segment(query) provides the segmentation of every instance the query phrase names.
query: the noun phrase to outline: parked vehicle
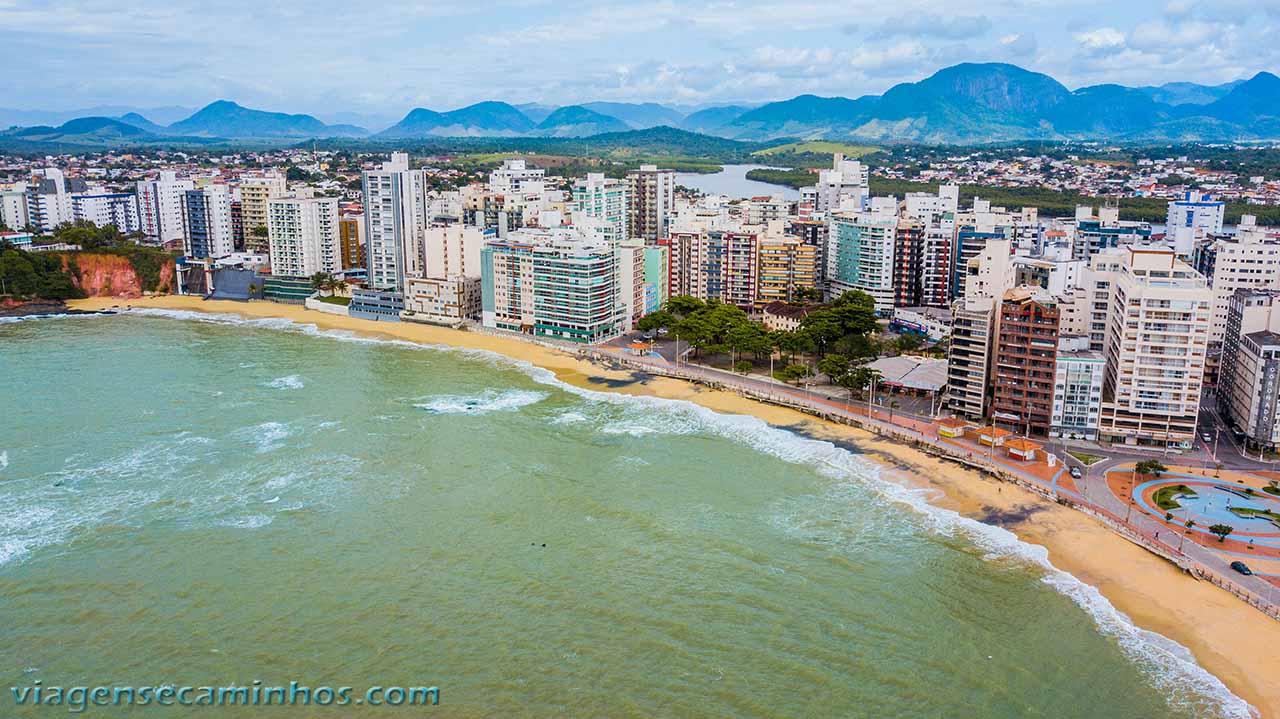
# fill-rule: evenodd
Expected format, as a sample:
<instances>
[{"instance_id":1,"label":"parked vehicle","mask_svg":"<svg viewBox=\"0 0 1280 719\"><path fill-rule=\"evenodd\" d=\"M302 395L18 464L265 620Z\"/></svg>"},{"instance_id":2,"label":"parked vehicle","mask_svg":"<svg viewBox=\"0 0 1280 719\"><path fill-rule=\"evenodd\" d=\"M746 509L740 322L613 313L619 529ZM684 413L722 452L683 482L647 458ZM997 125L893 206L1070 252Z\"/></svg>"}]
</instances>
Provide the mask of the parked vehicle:
<instances>
[{"instance_id":1,"label":"parked vehicle","mask_svg":"<svg viewBox=\"0 0 1280 719\"><path fill-rule=\"evenodd\" d=\"M1077 479L1081 478L1084 474L1078 466L1071 467L1069 472L1071 477Z\"/></svg>"}]
</instances>

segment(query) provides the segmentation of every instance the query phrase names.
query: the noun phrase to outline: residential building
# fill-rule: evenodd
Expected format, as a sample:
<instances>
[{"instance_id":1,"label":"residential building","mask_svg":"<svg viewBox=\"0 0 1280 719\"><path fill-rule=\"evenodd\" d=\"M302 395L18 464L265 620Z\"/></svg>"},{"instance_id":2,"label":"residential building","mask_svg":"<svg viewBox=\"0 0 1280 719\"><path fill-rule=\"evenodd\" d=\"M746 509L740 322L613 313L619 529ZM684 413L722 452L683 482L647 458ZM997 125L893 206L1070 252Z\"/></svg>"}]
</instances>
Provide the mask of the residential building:
<instances>
[{"instance_id":1,"label":"residential building","mask_svg":"<svg viewBox=\"0 0 1280 719\"><path fill-rule=\"evenodd\" d=\"M1052 416L1049 432L1050 437L1096 441L1098 432L1106 360L1102 354L1090 349L1089 338L1085 335L1060 334L1056 356Z\"/></svg>"},{"instance_id":2,"label":"residential building","mask_svg":"<svg viewBox=\"0 0 1280 719\"><path fill-rule=\"evenodd\" d=\"M194 182L188 179L178 179L174 171L160 171L158 179L139 181L136 186L137 200L141 229L148 241L161 246L184 239L183 198L186 192L195 189Z\"/></svg>"},{"instance_id":3,"label":"residential building","mask_svg":"<svg viewBox=\"0 0 1280 719\"><path fill-rule=\"evenodd\" d=\"M366 265L366 243L364 235L365 224L362 213L344 213L339 215L339 246L340 266L342 270L363 269Z\"/></svg>"},{"instance_id":4,"label":"residential building","mask_svg":"<svg viewBox=\"0 0 1280 719\"><path fill-rule=\"evenodd\" d=\"M894 276L894 256L897 224L896 205L891 198L878 198L870 211L851 214L840 213L831 216L828 236L827 267L828 296L835 298L848 291L861 291L873 296L877 315L890 316L895 303Z\"/></svg>"},{"instance_id":5,"label":"residential building","mask_svg":"<svg viewBox=\"0 0 1280 719\"><path fill-rule=\"evenodd\" d=\"M1058 345L1058 309L1052 296L1040 288L1018 287L1004 293L998 309L1000 315L997 327L993 368L991 416L994 421L1012 425L1026 434L1048 435L1052 419L1055 375L1055 361Z\"/></svg>"},{"instance_id":6,"label":"residential building","mask_svg":"<svg viewBox=\"0 0 1280 719\"><path fill-rule=\"evenodd\" d=\"M1166 246L1131 246L1107 251L1114 269L1099 273L1095 280L1108 282L1105 340L1102 350L1106 360L1102 408L1099 427L1101 439L1115 443L1180 447L1190 447L1195 434L1214 297L1204 278Z\"/></svg>"},{"instance_id":7,"label":"residential building","mask_svg":"<svg viewBox=\"0 0 1280 719\"><path fill-rule=\"evenodd\" d=\"M235 251L231 219L231 193L225 185L213 184L200 189L188 190L182 194L183 242L185 256L194 259L216 259L231 254Z\"/></svg>"},{"instance_id":8,"label":"residential building","mask_svg":"<svg viewBox=\"0 0 1280 719\"><path fill-rule=\"evenodd\" d=\"M241 176L239 183L239 189L241 208L241 221L245 247L248 252L263 253L268 252L269 242L267 231L269 226L268 205L269 201L276 198L284 197L287 192L285 176L273 172L260 175Z\"/></svg>"},{"instance_id":9,"label":"residential building","mask_svg":"<svg viewBox=\"0 0 1280 719\"><path fill-rule=\"evenodd\" d=\"M869 168L855 160L846 160L842 153L835 153L832 168L821 170L816 185L801 188L801 201L810 205L814 211L823 213L840 211L856 213L865 210L869 195Z\"/></svg>"},{"instance_id":10,"label":"residential building","mask_svg":"<svg viewBox=\"0 0 1280 719\"><path fill-rule=\"evenodd\" d=\"M545 170L528 167L524 159L505 159L501 167L490 172L488 184L488 192L498 195L505 195L514 193L520 190L522 184L528 181L541 182L545 180Z\"/></svg>"},{"instance_id":11,"label":"residential building","mask_svg":"<svg viewBox=\"0 0 1280 719\"><path fill-rule=\"evenodd\" d=\"M26 183L19 183L6 189L0 190L0 227L6 227L13 231L24 230L29 224L26 206Z\"/></svg>"},{"instance_id":12,"label":"residential building","mask_svg":"<svg viewBox=\"0 0 1280 719\"><path fill-rule=\"evenodd\" d=\"M758 247L758 272L756 306L761 307L776 301L793 302L800 300L799 290L817 290L819 277L819 257L818 248L795 237L781 234L782 221L774 221L769 232L759 238Z\"/></svg>"},{"instance_id":13,"label":"residential building","mask_svg":"<svg viewBox=\"0 0 1280 719\"><path fill-rule=\"evenodd\" d=\"M140 232L141 226L139 218L137 197L131 193L78 193L71 196L73 220L78 221L88 221L100 227L115 226L122 234L131 234Z\"/></svg>"},{"instance_id":14,"label":"residential building","mask_svg":"<svg viewBox=\"0 0 1280 719\"><path fill-rule=\"evenodd\" d=\"M406 277L422 276L423 253L421 244L425 227L424 173L420 170L410 170L407 153L396 152L377 170L365 171L362 176L368 284L370 289L403 292Z\"/></svg>"},{"instance_id":15,"label":"residential building","mask_svg":"<svg viewBox=\"0 0 1280 719\"><path fill-rule=\"evenodd\" d=\"M571 215L577 225L580 217L590 217L600 221L603 226L602 239L609 243L616 244L628 239L628 185L627 181L610 178L601 173L589 173L586 177L576 181L573 185Z\"/></svg>"},{"instance_id":16,"label":"residential building","mask_svg":"<svg viewBox=\"0 0 1280 719\"><path fill-rule=\"evenodd\" d=\"M1225 211L1225 202L1214 200L1209 194L1189 189L1181 198L1169 202L1166 223L1166 237L1180 256L1191 257L1196 241L1208 236L1222 233Z\"/></svg>"},{"instance_id":17,"label":"residential building","mask_svg":"<svg viewBox=\"0 0 1280 719\"><path fill-rule=\"evenodd\" d=\"M1238 289L1267 289L1280 290L1280 232L1272 234L1245 221L1234 236L1223 236L1213 240L1213 259L1208 279L1214 295L1213 317L1209 337L1211 347L1216 347L1223 342L1226 330L1228 307L1231 298Z\"/></svg>"},{"instance_id":18,"label":"residential building","mask_svg":"<svg viewBox=\"0 0 1280 719\"><path fill-rule=\"evenodd\" d=\"M621 276L617 249L604 241L571 228L550 229L523 229L509 233L506 238L489 241L481 251L482 281L482 319L484 326L528 333L536 336L587 343L596 343L618 335L626 328L627 298L633 296L633 288L621 286L633 275Z\"/></svg>"},{"instance_id":19,"label":"residential building","mask_svg":"<svg viewBox=\"0 0 1280 719\"><path fill-rule=\"evenodd\" d=\"M407 278L402 319L455 326L467 320L480 319L482 310L481 276L462 276L457 274L443 277Z\"/></svg>"},{"instance_id":20,"label":"residential building","mask_svg":"<svg viewBox=\"0 0 1280 719\"><path fill-rule=\"evenodd\" d=\"M628 172L626 179L627 184L629 235L630 239L639 239L650 245L668 236L670 220L674 213L676 180L674 170L660 169L655 165L641 165L639 169Z\"/></svg>"},{"instance_id":21,"label":"residential building","mask_svg":"<svg viewBox=\"0 0 1280 719\"><path fill-rule=\"evenodd\" d=\"M317 273L336 274L342 270L339 233L338 199L330 197L273 197L267 201L267 218L269 255L273 276L309 277Z\"/></svg>"},{"instance_id":22,"label":"residential building","mask_svg":"<svg viewBox=\"0 0 1280 719\"><path fill-rule=\"evenodd\" d=\"M1276 451L1280 444L1280 290L1242 289L1236 291L1230 298L1217 397L1220 413L1236 431L1242 433L1249 446Z\"/></svg>"},{"instance_id":23,"label":"residential building","mask_svg":"<svg viewBox=\"0 0 1280 719\"><path fill-rule=\"evenodd\" d=\"M28 223L41 232L50 233L59 225L74 221L72 201L72 193L87 191L87 186L83 180L66 178L60 169L53 168L37 170L37 175L26 188L26 212Z\"/></svg>"},{"instance_id":24,"label":"residential building","mask_svg":"<svg viewBox=\"0 0 1280 719\"><path fill-rule=\"evenodd\" d=\"M705 300L715 300L735 305L749 311L754 307L758 286L758 235L753 228L744 227L735 230L723 229L673 232L670 243L669 296L689 295Z\"/></svg>"},{"instance_id":25,"label":"residential building","mask_svg":"<svg viewBox=\"0 0 1280 719\"><path fill-rule=\"evenodd\" d=\"M1100 207L1096 210L1086 206L1079 206L1076 212L1075 231L1073 239L1073 259L1086 261L1095 254L1106 249L1146 243L1151 235L1150 224L1143 222L1131 222L1119 220L1119 211L1117 206ZM1186 256L1190 256L1189 250Z\"/></svg>"},{"instance_id":26,"label":"residential building","mask_svg":"<svg viewBox=\"0 0 1280 719\"><path fill-rule=\"evenodd\" d=\"M925 223L920 220L904 217L898 220L895 233L893 272L894 307L920 306L925 304L924 278Z\"/></svg>"},{"instance_id":27,"label":"residential building","mask_svg":"<svg viewBox=\"0 0 1280 719\"><path fill-rule=\"evenodd\" d=\"M496 237L496 233L476 227L459 224L434 225L425 229L423 244L425 252L424 276L440 278L452 276L480 277L481 272L480 254L486 240Z\"/></svg>"},{"instance_id":28,"label":"residential building","mask_svg":"<svg viewBox=\"0 0 1280 719\"><path fill-rule=\"evenodd\" d=\"M979 419L986 415L988 381L995 323L996 300L989 296L968 296L956 300L952 307L952 331L948 359L948 374L946 404L953 411L968 418Z\"/></svg>"}]
</instances>

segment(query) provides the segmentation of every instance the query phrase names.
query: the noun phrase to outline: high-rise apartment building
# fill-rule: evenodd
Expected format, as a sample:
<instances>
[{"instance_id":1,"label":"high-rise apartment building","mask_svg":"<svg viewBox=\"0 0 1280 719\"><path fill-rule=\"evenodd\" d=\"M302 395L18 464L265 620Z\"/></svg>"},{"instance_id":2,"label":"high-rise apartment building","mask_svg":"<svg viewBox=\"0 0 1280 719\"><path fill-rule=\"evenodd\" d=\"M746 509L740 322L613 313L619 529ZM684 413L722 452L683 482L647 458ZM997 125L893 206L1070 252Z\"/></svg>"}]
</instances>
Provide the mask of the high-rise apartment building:
<instances>
[{"instance_id":1,"label":"high-rise apartment building","mask_svg":"<svg viewBox=\"0 0 1280 719\"><path fill-rule=\"evenodd\" d=\"M308 277L320 272L335 274L341 270L338 205L337 197L280 197L267 200L267 220L270 261L273 275L291 277Z\"/></svg>"},{"instance_id":2,"label":"high-rise apartment building","mask_svg":"<svg viewBox=\"0 0 1280 719\"><path fill-rule=\"evenodd\" d=\"M426 276L435 277L460 276L477 277L481 275L480 253L486 241L495 237L496 233L471 226L459 224L437 225L426 228L424 235L425 263L424 271Z\"/></svg>"},{"instance_id":3,"label":"high-rise apartment building","mask_svg":"<svg viewBox=\"0 0 1280 719\"><path fill-rule=\"evenodd\" d=\"M948 377L946 404L952 411L967 417L977 419L986 416L988 381L995 323L996 300L989 296L969 296L955 300L952 307L952 331L948 359Z\"/></svg>"},{"instance_id":4,"label":"high-rise apartment building","mask_svg":"<svg viewBox=\"0 0 1280 719\"><path fill-rule=\"evenodd\" d=\"M200 189L191 189L182 194L183 239L185 256L195 259L216 259L230 254L235 251L231 217L231 193L225 185L213 184Z\"/></svg>"},{"instance_id":5,"label":"high-rise apartment building","mask_svg":"<svg viewBox=\"0 0 1280 719\"><path fill-rule=\"evenodd\" d=\"M138 212L137 197L131 193L83 193L71 195L73 220L91 222L99 227L114 226L122 233L131 234L139 232L141 228Z\"/></svg>"},{"instance_id":6,"label":"high-rise apartment building","mask_svg":"<svg viewBox=\"0 0 1280 719\"><path fill-rule=\"evenodd\" d=\"M1105 359L1101 353L1091 350L1088 336L1060 334L1056 357L1052 417L1048 436L1093 441L1097 439L1105 366Z\"/></svg>"},{"instance_id":7,"label":"high-rise apartment building","mask_svg":"<svg viewBox=\"0 0 1280 719\"><path fill-rule=\"evenodd\" d=\"M406 276L422 276L423 253L422 243L425 226L425 179L422 170L411 170L407 153L392 153L391 159L378 170L364 172L362 182L365 218L365 229L368 282L371 289L403 292Z\"/></svg>"},{"instance_id":8,"label":"high-rise apartment building","mask_svg":"<svg viewBox=\"0 0 1280 719\"><path fill-rule=\"evenodd\" d=\"M157 179L138 182L136 188L141 229L148 241L158 245L175 242L184 238L183 200L185 192L194 189L194 182L188 179L178 179L174 171L161 171Z\"/></svg>"},{"instance_id":9,"label":"high-rise apartment building","mask_svg":"<svg viewBox=\"0 0 1280 719\"><path fill-rule=\"evenodd\" d=\"M795 302L799 300L799 291L803 289L814 290L818 288L819 274L819 253L817 247L793 236L769 233L758 239L758 260L759 264L757 288L756 307L762 307L774 301ZM781 222L775 222L776 229L781 231Z\"/></svg>"},{"instance_id":10,"label":"high-rise apartment building","mask_svg":"<svg viewBox=\"0 0 1280 719\"><path fill-rule=\"evenodd\" d=\"M996 421L1011 424L1029 434L1048 435L1053 414L1056 355L1058 351L1058 309L1054 298L1040 288L1019 287L1006 291L997 309L999 316L996 333L993 369L991 416Z\"/></svg>"},{"instance_id":11,"label":"high-rise apartment building","mask_svg":"<svg viewBox=\"0 0 1280 719\"><path fill-rule=\"evenodd\" d=\"M856 213L865 210L869 195L869 172L868 167L855 160L846 160L842 153L835 153L832 168L821 170L816 185L801 188L801 201L808 204L817 212L834 212L839 211Z\"/></svg>"},{"instance_id":12,"label":"high-rise apartment building","mask_svg":"<svg viewBox=\"0 0 1280 719\"><path fill-rule=\"evenodd\" d=\"M85 192L87 187L83 180L66 178L60 169L53 168L37 170L37 176L26 186L26 213L29 224L41 232L50 233L58 226L75 220L72 202L72 193Z\"/></svg>"},{"instance_id":13,"label":"high-rise apartment building","mask_svg":"<svg viewBox=\"0 0 1280 719\"><path fill-rule=\"evenodd\" d=\"M245 250L259 254L267 253L270 245L266 232L269 225L268 208L269 200L286 196L286 177L277 173L260 174L240 177L239 188L241 208L241 224L243 228Z\"/></svg>"},{"instance_id":14,"label":"high-rise apartment building","mask_svg":"<svg viewBox=\"0 0 1280 719\"><path fill-rule=\"evenodd\" d=\"M615 336L626 328L628 300L634 289L622 286L627 279L619 271L618 249L604 241L571 228L523 229L512 232L504 239L491 240L481 251L482 281L482 323L487 327L524 332L543 337L587 343L599 342Z\"/></svg>"},{"instance_id":15,"label":"high-rise apartment building","mask_svg":"<svg viewBox=\"0 0 1280 719\"><path fill-rule=\"evenodd\" d=\"M576 181L573 186L571 211L575 225L581 217L589 217L599 221L603 240L614 245L628 239L628 185L627 181L610 178L601 173L589 173L586 177Z\"/></svg>"},{"instance_id":16,"label":"high-rise apartment building","mask_svg":"<svg viewBox=\"0 0 1280 719\"><path fill-rule=\"evenodd\" d=\"M1280 290L1239 289L1230 297L1217 397L1220 412L1235 430L1243 434L1249 447L1275 451L1280 444Z\"/></svg>"},{"instance_id":17,"label":"high-rise apartment building","mask_svg":"<svg viewBox=\"0 0 1280 719\"><path fill-rule=\"evenodd\" d=\"M363 213L340 214L339 223L340 264L342 270L363 269L366 265L366 244L364 236L364 220Z\"/></svg>"},{"instance_id":18,"label":"high-rise apartment building","mask_svg":"<svg viewBox=\"0 0 1280 719\"><path fill-rule=\"evenodd\" d=\"M1210 195L1193 190L1185 192L1182 198L1169 202L1166 223L1166 237L1181 257L1189 257L1192 253L1196 241L1211 235L1222 233L1225 213L1225 202L1214 200Z\"/></svg>"},{"instance_id":19,"label":"high-rise apartment building","mask_svg":"<svg viewBox=\"0 0 1280 719\"><path fill-rule=\"evenodd\" d=\"M1132 246L1107 251L1113 270L1095 272L1094 282L1107 282L1106 327L1103 351L1106 361L1102 407L1099 426L1101 439L1116 443L1184 447L1191 447L1196 427L1214 297L1204 278L1168 248L1161 246Z\"/></svg>"},{"instance_id":20,"label":"high-rise apartment building","mask_svg":"<svg viewBox=\"0 0 1280 719\"><path fill-rule=\"evenodd\" d=\"M659 169L656 165L641 165L639 169L627 172L627 186L629 229L629 238L642 240L648 245L668 236L670 220L674 212L676 179L674 170Z\"/></svg>"},{"instance_id":21,"label":"high-rise apartment building","mask_svg":"<svg viewBox=\"0 0 1280 719\"><path fill-rule=\"evenodd\" d=\"M890 317L895 303L894 264L897 223L896 205L891 198L876 198L870 211L853 214L839 213L831 216L826 257L827 290L833 299L848 291L862 291L873 297L877 314Z\"/></svg>"},{"instance_id":22,"label":"high-rise apartment building","mask_svg":"<svg viewBox=\"0 0 1280 719\"><path fill-rule=\"evenodd\" d=\"M1213 317L1209 337L1210 344L1214 347L1222 343L1225 335L1228 307L1231 298L1238 289L1265 289L1280 290L1280 233L1271 234L1253 224L1252 218L1245 218L1235 236L1213 239L1213 260L1208 278L1214 295Z\"/></svg>"},{"instance_id":23,"label":"high-rise apartment building","mask_svg":"<svg viewBox=\"0 0 1280 719\"><path fill-rule=\"evenodd\" d=\"M755 304L758 286L758 234L745 228L735 230L723 229L673 232L670 242L669 296L687 295L706 300L716 300L737 306L749 311Z\"/></svg>"}]
</instances>

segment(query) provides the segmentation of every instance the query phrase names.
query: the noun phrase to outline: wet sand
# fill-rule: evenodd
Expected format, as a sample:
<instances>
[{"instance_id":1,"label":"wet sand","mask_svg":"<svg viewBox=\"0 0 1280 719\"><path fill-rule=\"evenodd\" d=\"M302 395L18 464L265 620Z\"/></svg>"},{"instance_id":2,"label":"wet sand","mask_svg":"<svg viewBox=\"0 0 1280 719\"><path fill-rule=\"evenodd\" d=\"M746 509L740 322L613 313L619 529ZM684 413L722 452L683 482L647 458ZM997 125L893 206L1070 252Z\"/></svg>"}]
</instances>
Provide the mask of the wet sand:
<instances>
[{"instance_id":1,"label":"wet sand","mask_svg":"<svg viewBox=\"0 0 1280 719\"><path fill-rule=\"evenodd\" d=\"M885 467L884 478L936 490L932 504L1005 528L1027 542L1045 547L1054 566L1097 588L1113 605L1141 627L1170 638L1191 650L1199 664L1223 681L1228 688L1257 708L1262 717L1280 717L1280 624L1222 590L1184 574L1173 565L1122 538L1089 517L1025 491L903 445L848 426L822 421L806 414L668 378L650 377L639 383L631 370L609 370L563 352L514 339L411 323L381 323L307 310L303 306L258 302L203 301L195 297L166 296L133 300L98 298L69 302L74 309L97 310L128 306L234 314L249 318L284 318L301 323L383 337L491 351L551 370L562 381L588 389L687 400L720 412L754 415L778 427L799 429L809 436L852 445Z\"/></svg>"}]
</instances>

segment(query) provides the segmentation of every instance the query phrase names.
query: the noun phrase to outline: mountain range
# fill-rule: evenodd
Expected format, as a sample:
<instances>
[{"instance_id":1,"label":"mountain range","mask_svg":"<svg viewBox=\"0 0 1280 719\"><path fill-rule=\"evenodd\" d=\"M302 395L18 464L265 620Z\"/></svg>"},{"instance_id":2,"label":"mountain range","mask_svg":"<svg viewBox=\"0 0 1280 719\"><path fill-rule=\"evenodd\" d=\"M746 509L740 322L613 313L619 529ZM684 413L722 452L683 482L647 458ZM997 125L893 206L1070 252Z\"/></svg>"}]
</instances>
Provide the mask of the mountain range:
<instances>
[{"instance_id":1,"label":"mountain range","mask_svg":"<svg viewBox=\"0 0 1280 719\"><path fill-rule=\"evenodd\" d=\"M821 139L966 144L1033 139L1053 140L1086 139L1120 141L1240 141L1280 139L1280 78L1268 72L1219 86L1179 82L1137 88L1105 83L1071 91L1052 77L1010 64L963 64L947 67L918 82L897 84L883 94L853 98L804 95L761 105L730 104L696 109L649 103L591 102L560 107L531 103L518 106L491 100L448 111L414 108L390 128L374 131L352 124L327 124L311 115L261 111L221 99L176 120L173 108L157 108L154 117L133 110L114 115L98 112L57 125L43 124L0 132L0 142L6 146L47 143L90 146L228 140L294 141L311 138L365 138L375 141L454 137L522 137L575 138L665 126L737 140ZM0 109L0 118L19 112Z\"/></svg>"}]
</instances>

